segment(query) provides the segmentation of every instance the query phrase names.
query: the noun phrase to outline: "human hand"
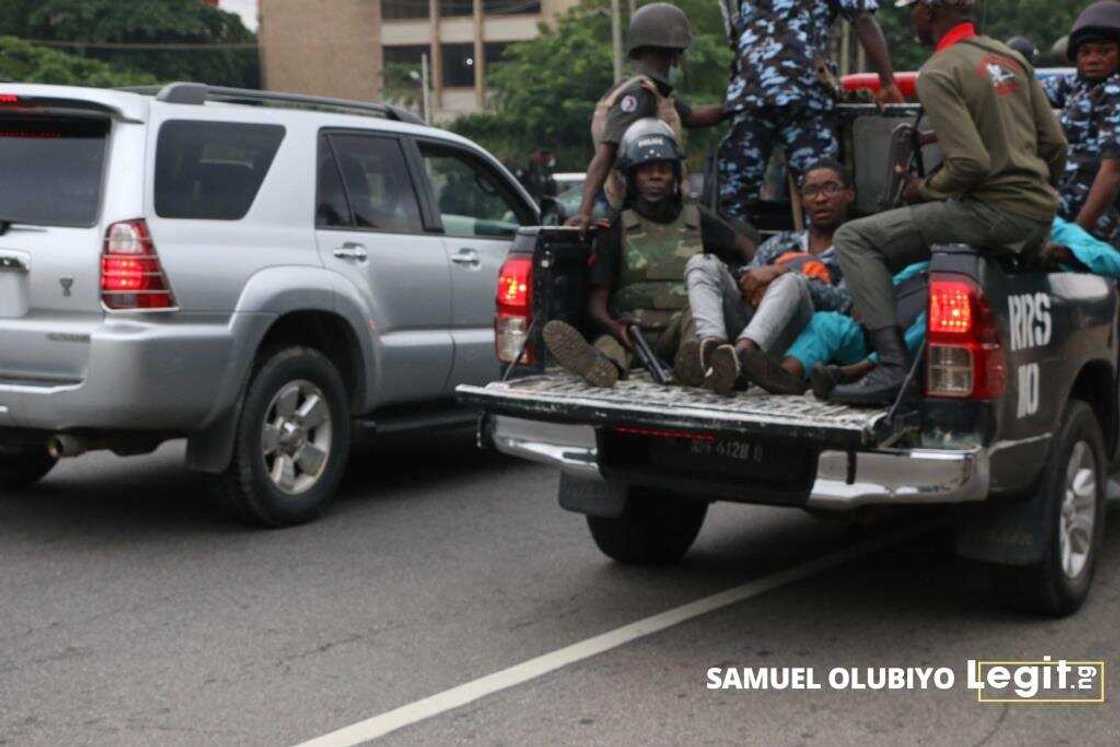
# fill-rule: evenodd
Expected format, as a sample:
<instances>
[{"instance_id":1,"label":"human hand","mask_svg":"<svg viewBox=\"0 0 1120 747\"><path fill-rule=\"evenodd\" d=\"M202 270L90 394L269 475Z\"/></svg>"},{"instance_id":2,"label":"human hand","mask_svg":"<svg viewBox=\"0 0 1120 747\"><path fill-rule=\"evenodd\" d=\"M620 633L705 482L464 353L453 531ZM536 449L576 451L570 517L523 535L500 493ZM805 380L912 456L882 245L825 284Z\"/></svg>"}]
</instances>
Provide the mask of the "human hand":
<instances>
[{"instance_id":1,"label":"human hand","mask_svg":"<svg viewBox=\"0 0 1120 747\"><path fill-rule=\"evenodd\" d=\"M875 93L875 99L880 108L884 107L891 104L905 104L905 98L897 84L892 80L889 85L881 86L879 91Z\"/></svg>"},{"instance_id":2,"label":"human hand","mask_svg":"<svg viewBox=\"0 0 1120 747\"><path fill-rule=\"evenodd\" d=\"M753 268L745 273L739 281L740 290L744 299L753 306L757 307L765 293L766 289L772 281L782 273L781 268L771 265L765 267Z\"/></svg>"},{"instance_id":3,"label":"human hand","mask_svg":"<svg viewBox=\"0 0 1120 747\"><path fill-rule=\"evenodd\" d=\"M903 201L907 204L916 204L924 201L921 192L922 180L906 172L903 177L904 183L901 195ZM896 166L896 172L902 174L905 170L900 166Z\"/></svg>"}]
</instances>

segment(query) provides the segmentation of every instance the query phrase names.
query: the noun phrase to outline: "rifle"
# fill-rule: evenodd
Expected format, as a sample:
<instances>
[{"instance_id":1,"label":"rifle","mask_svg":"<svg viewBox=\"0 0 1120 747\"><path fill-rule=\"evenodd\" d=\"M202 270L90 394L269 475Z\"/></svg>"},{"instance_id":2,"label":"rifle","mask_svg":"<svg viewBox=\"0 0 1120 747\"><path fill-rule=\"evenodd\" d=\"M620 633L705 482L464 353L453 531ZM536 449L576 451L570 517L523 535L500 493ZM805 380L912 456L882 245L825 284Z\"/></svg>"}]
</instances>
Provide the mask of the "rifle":
<instances>
[{"instance_id":1,"label":"rifle","mask_svg":"<svg viewBox=\"0 0 1120 747\"><path fill-rule=\"evenodd\" d=\"M651 375L656 383L663 385L669 385L672 381L672 372L656 355L646 339L639 326L631 323L627 328L627 332L634 344L634 350L641 363Z\"/></svg>"},{"instance_id":2,"label":"rifle","mask_svg":"<svg viewBox=\"0 0 1120 747\"><path fill-rule=\"evenodd\" d=\"M921 116L915 124L901 123L892 131L887 161L888 175L888 185L880 202L880 210L888 210L900 206L903 190L908 176L915 171L919 178L925 178L925 166L922 148L925 143L919 127Z\"/></svg>"}]
</instances>

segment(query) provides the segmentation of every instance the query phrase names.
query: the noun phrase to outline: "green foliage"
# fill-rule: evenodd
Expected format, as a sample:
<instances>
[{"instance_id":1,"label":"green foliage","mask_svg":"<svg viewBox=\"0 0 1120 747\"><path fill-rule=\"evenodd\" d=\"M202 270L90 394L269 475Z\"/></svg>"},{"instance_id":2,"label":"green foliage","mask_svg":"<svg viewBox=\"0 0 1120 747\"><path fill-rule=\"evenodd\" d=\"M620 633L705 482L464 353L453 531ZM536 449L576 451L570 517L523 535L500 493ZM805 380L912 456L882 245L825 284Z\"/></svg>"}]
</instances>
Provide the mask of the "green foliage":
<instances>
[{"instance_id":1,"label":"green foliage","mask_svg":"<svg viewBox=\"0 0 1120 747\"><path fill-rule=\"evenodd\" d=\"M102 62L81 57L34 45L12 37L0 37L0 80L9 80L18 82L105 87L152 84L158 82L150 74L118 70Z\"/></svg>"},{"instance_id":2,"label":"green foliage","mask_svg":"<svg viewBox=\"0 0 1120 747\"><path fill-rule=\"evenodd\" d=\"M238 16L209 6L197 0L66 0L1 0L0 33L31 39L70 41L145 43L253 43L256 37L244 27ZM218 50L146 50L75 48L74 53L119 67L145 71L162 81L185 80L244 87L259 87L260 77L258 57L255 49Z\"/></svg>"}]
</instances>

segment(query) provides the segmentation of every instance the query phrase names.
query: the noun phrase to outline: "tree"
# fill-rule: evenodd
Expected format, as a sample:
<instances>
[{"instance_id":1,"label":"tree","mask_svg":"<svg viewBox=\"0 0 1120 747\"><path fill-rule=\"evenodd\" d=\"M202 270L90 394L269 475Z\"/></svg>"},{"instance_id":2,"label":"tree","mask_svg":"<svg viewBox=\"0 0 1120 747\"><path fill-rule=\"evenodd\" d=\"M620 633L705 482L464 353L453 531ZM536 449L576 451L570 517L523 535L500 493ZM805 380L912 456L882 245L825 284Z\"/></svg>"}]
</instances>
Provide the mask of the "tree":
<instances>
[{"instance_id":1,"label":"tree","mask_svg":"<svg viewBox=\"0 0 1120 747\"><path fill-rule=\"evenodd\" d=\"M225 12L196 0L45 0L4 0L0 18L0 32L32 40L83 41L94 43L254 43L255 38L236 14ZM192 80L218 85L259 87L260 77L256 48L242 49L137 50L88 47L74 50L81 56L150 73L161 81Z\"/></svg>"},{"instance_id":2,"label":"tree","mask_svg":"<svg viewBox=\"0 0 1120 747\"><path fill-rule=\"evenodd\" d=\"M81 57L34 45L12 37L0 37L0 79L20 82L105 87L152 84L157 82L154 77L145 73L118 70L102 62Z\"/></svg>"}]
</instances>

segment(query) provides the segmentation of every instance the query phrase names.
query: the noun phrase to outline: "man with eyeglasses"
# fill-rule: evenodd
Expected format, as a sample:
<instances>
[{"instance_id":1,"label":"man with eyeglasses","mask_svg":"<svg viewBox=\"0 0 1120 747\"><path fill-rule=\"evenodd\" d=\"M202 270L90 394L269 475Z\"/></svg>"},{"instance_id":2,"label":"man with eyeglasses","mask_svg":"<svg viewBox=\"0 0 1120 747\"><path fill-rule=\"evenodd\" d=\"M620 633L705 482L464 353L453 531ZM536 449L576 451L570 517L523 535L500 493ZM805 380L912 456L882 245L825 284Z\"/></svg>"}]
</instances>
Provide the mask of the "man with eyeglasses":
<instances>
[{"instance_id":1,"label":"man with eyeglasses","mask_svg":"<svg viewBox=\"0 0 1120 747\"><path fill-rule=\"evenodd\" d=\"M700 341L699 356L705 387L726 396L749 382L741 378L743 357L758 351L783 353L810 321L815 311L847 312L852 302L842 282L842 274L833 245L833 235L846 219L856 195L842 166L834 160L822 160L809 167L799 188L811 227L804 231L782 233L761 244L738 279L720 259L710 254L695 255L689 262L685 272L690 304Z\"/></svg>"}]
</instances>

